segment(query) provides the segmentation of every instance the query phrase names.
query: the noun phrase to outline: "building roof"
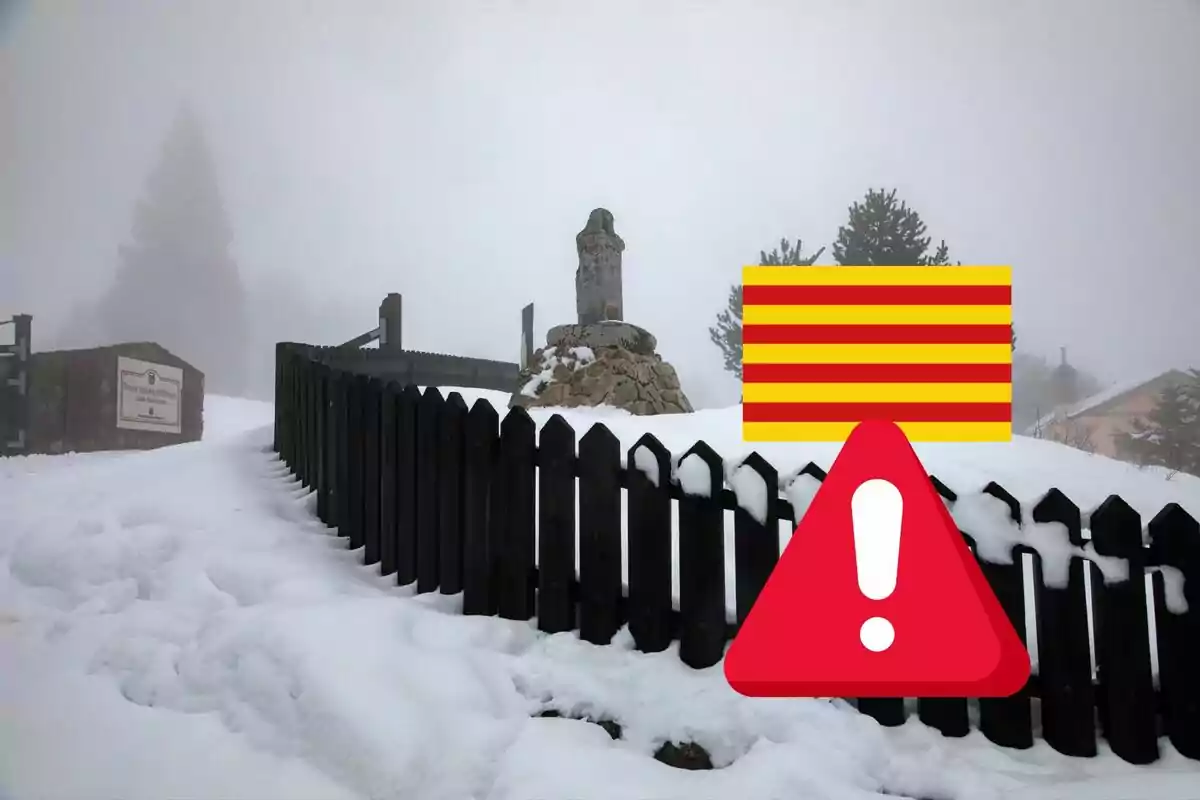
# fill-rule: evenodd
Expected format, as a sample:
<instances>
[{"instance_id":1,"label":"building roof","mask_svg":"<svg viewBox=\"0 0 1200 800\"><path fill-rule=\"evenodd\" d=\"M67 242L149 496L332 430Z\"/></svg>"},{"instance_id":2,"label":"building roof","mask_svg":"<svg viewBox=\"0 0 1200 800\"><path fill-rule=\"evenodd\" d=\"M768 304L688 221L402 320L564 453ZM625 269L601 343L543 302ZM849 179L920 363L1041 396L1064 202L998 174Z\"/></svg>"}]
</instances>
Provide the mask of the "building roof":
<instances>
[{"instance_id":1,"label":"building roof","mask_svg":"<svg viewBox=\"0 0 1200 800\"><path fill-rule=\"evenodd\" d=\"M1027 435L1034 435L1055 421L1060 414L1067 419L1104 412L1119 404L1133 394L1148 390L1154 390L1168 383L1187 380L1187 375L1180 370L1172 369L1152 376L1115 384L1064 409L1057 409L1043 416L1025 430Z\"/></svg>"}]
</instances>

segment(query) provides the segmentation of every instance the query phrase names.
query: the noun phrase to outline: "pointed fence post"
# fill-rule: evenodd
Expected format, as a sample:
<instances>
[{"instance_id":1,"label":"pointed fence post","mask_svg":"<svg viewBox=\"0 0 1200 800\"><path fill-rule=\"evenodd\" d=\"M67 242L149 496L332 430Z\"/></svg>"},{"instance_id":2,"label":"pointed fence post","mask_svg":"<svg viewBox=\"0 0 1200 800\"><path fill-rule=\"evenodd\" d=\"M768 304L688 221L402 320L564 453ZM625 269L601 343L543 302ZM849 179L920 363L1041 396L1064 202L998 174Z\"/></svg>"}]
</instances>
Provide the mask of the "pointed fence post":
<instances>
[{"instance_id":1,"label":"pointed fence post","mask_svg":"<svg viewBox=\"0 0 1200 800\"><path fill-rule=\"evenodd\" d=\"M396 544L396 585L406 586L417 580L418 515L417 472L417 409L422 395L415 385L409 384L402 389L398 400L397 433L396 503L397 507Z\"/></svg>"},{"instance_id":2,"label":"pointed fence post","mask_svg":"<svg viewBox=\"0 0 1200 800\"><path fill-rule=\"evenodd\" d=\"M433 592L438 588L440 576L440 530L438 520L439 503L438 488L438 457L437 450L444 398L436 387L426 387L417 407L416 448L417 542L417 593Z\"/></svg>"},{"instance_id":3,"label":"pointed fence post","mask_svg":"<svg viewBox=\"0 0 1200 800\"><path fill-rule=\"evenodd\" d=\"M681 621L679 653L681 660L691 668L702 669L718 663L723 656L726 638L726 609L724 555L724 510L722 505L723 473L722 458L702 440L696 443L681 459L678 469L681 490L679 506L679 606Z\"/></svg>"},{"instance_id":4,"label":"pointed fence post","mask_svg":"<svg viewBox=\"0 0 1200 800\"><path fill-rule=\"evenodd\" d=\"M1200 760L1200 660L1200 524L1177 504L1172 503L1160 511L1149 523L1151 564L1171 571L1171 596L1167 592L1166 579L1160 571L1153 578L1157 641L1159 657L1159 682L1161 686L1164 733L1179 753L1194 760Z\"/></svg>"},{"instance_id":5,"label":"pointed fence post","mask_svg":"<svg viewBox=\"0 0 1200 800\"><path fill-rule=\"evenodd\" d=\"M467 408L463 397L457 392L453 392L447 397L441 412L438 449L438 484L439 510L438 514L439 536L439 587L442 594L452 595L463 591L463 555L464 451Z\"/></svg>"},{"instance_id":6,"label":"pointed fence post","mask_svg":"<svg viewBox=\"0 0 1200 800\"><path fill-rule=\"evenodd\" d=\"M605 425L597 423L580 439L578 463L579 481L579 564L580 638L594 644L608 644L621 625L620 610L622 603L622 558L620 441Z\"/></svg>"},{"instance_id":7,"label":"pointed fence post","mask_svg":"<svg viewBox=\"0 0 1200 800\"><path fill-rule=\"evenodd\" d=\"M1033 746L1033 727L1029 685L1008 698L983 698L979 700L981 733L993 743L1016 749L1027 749ZM1023 559L1024 548L1014 548L1010 564L994 563L979 558L980 568L1022 642L1027 644ZM1008 507L1010 519L1018 526L1022 521L1021 507L1018 500L997 483L992 482L983 488L983 493L1002 501Z\"/></svg>"},{"instance_id":8,"label":"pointed fence post","mask_svg":"<svg viewBox=\"0 0 1200 800\"><path fill-rule=\"evenodd\" d=\"M1085 574L1092 567L1090 562L1080 558L1071 558L1066 576L1052 575L1053 585L1047 585L1043 561L1039 554L1034 556L1034 590L1037 625L1039 695L1041 702L1042 736L1051 747L1068 756L1091 757L1097 754L1095 719L1095 696L1092 679L1090 632ZM1083 547L1081 512L1078 507L1058 489L1051 489L1033 509L1032 518L1037 524L1058 523L1065 527L1071 545Z\"/></svg>"},{"instance_id":9,"label":"pointed fence post","mask_svg":"<svg viewBox=\"0 0 1200 800\"><path fill-rule=\"evenodd\" d=\"M1097 580L1092 584L1096 633L1095 648L1103 734L1114 753L1132 764L1149 764L1159 759L1155 707L1155 695L1150 660L1145 579L1145 562L1140 515L1117 495L1107 498L1090 516L1092 542L1097 554L1127 559L1128 578L1120 581Z\"/></svg>"},{"instance_id":10,"label":"pointed fence post","mask_svg":"<svg viewBox=\"0 0 1200 800\"><path fill-rule=\"evenodd\" d=\"M380 468L379 472L380 496L379 524L380 536L380 575L387 576L395 574L397 551L397 499L398 423L400 387L392 380L384 385L381 398L380 421Z\"/></svg>"},{"instance_id":11,"label":"pointed fence post","mask_svg":"<svg viewBox=\"0 0 1200 800\"><path fill-rule=\"evenodd\" d=\"M490 518L493 470L493 465L498 449L498 415L494 407L486 400L480 399L474 403L467 416L464 450L463 553L463 613L470 615L490 615L496 612L496 591L493 572L494 548L491 534L493 522Z\"/></svg>"},{"instance_id":12,"label":"pointed fence post","mask_svg":"<svg viewBox=\"0 0 1200 800\"><path fill-rule=\"evenodd\" d=\"M630 630L636 646L641 652L659 652L668 648L673 638L672 561L672 509L671 454L652 434L646 433L630 448L627 458L627 519L629 596L627 605Z\"/></svg>"},{"instance_id":13,"label":"pointed fence post","mask_svg":"<svg viewBox=\"0 0 1200 800\"><path fill-rule=\"evenodd\" d=\"M559 415L555 414L542 426L538 448L538 551L538 581L537 614L539 631L554 633L572 630L576 624L576 460L575 430Z\"/></svg>"},{"instance_id":14,"label":"pointed fence post","mask_svg":"<svg viewBox=\"0 0 1200 800\"><path fill-rule=\"evenodd\" d=\"M381 550L381 451L382 447L381 432L381 422L384 385L378 378L369 377L363 389L363 413L364 417L363 434L364 459L363 464L364 506L363 525L364 565L373 566L379 563Z\"/></svg>"},{"instance_id":15,"label":"pointed fence post","mask_svg":"<svg viewBox=\"0 0 1200 800\"><path fill-rule=\"evenodd\" d=\"M779 482L777 470L755 451L745 458L734 474L734 493L738 503L734 511L735 587L737 624L741 626L780 558L779 537ZM762 507L756 507L761 499Z\"/></svg>"},{"instance_id":16,"label":"pointed fence post","mask_svg":"<svg viewBox=\"0 0 1200 800\"><path fill-rule=\"evenodd\" d=\"M536 426L523 407L514 407L509 411L501 425L499 456L495 474L498 491L491 496L493 501L503 500L493 506L498 516L492 529L499 536L495 542L498 572L497 596L499 616L512 620L529 620L535 615L535 516L534 501L536 473Z\"/></svg>"}]
</instances>

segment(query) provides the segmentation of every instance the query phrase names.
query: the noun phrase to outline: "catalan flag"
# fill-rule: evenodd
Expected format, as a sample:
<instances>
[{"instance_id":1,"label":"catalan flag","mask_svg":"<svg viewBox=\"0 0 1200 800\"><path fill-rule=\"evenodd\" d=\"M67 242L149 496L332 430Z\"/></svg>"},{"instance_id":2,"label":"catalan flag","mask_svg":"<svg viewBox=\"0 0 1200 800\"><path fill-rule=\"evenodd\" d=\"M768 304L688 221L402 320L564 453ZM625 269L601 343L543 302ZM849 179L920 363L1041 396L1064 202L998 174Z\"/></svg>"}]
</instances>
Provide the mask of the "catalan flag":
<instances>
[{"instance_id":1,"label":"catalan flag","mask_svg":"<svg viewBox=\"0 0 1200 800\"><path fill-rule=\"evenodd\" d=\"M856 424L869 418L895 421L911 441L1007 441L1011 439L1012 364L1011 341L1011 268L1006 266L955 267L747 266L743 276L743 436L746 441L844 441Z\"/></svg>"}]
</instances>

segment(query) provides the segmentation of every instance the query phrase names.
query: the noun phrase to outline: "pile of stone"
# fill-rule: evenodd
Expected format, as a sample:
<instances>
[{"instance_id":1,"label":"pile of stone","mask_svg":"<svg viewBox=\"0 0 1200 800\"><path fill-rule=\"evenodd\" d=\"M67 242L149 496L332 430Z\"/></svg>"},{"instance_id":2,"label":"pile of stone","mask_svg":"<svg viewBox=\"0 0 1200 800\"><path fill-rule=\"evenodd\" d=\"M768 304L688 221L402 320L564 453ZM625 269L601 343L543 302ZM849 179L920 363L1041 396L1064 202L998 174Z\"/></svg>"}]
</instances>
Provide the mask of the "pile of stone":
<instances>
[{"instance_id":1,"label":"pile of stone","mask_svg":"<svg viewBox=\"0 0 1200 800\"><path fill-rule=\"evenodd\" d=\"M624 409L638 415L685 413L693 410L682 390L675 369L655 352L655 338L642 328L623 322L606 321L590 325L557 326L548 334L546 347L535 350L533 361L521 374L519 391L514 400L515 405L572 407L605 405Z\"/></svg>"},{"instance_id":2,"label":"pile of stone","mask_svg":"<svg viewBox=\"0 0 1200 800\"><path fill-rule=\"evenodd\" d=\"M556 326L548 332L546 346L538 349L520 374L518 389L510 404L531 407L613 406L640 415L692 412L692 406L684 394L676 370L656 353L657 339L645 329L623 321L621 259L625 244L614 232L612 214L604 209L595 209L576 240L579 265L576 274L576 293L578 324Z\"/></svg>"}]
</instances>

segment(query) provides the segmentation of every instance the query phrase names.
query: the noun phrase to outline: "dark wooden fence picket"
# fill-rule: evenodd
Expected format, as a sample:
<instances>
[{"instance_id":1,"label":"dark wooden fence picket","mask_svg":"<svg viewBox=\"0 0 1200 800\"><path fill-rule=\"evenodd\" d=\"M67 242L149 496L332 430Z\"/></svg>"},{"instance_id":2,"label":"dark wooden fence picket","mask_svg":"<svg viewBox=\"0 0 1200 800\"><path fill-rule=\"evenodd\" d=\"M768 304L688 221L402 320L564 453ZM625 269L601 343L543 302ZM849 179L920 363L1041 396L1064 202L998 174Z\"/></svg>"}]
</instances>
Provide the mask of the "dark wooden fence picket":
<instances>
[{"instance_id":1,"label":"dark wooden fence picket","mask_svg":"<svg viewBox=\"0 0 1200 800\"><path fill-rule=\"evenodd\" d=\"M325 373L325 402L323 410L324 421L322 426L323 470L325 476L326 494L325 513L321 518L327 526L336 527L337 523L338 479L338 461L337 457L341 434L338 424L338 414L341 410L338 392L341 373L326 366Z\"/></svg>"},{"instance_id":2,"label":"dark wooden fence picket","mask_svg":"<svg viewBox=\"0 0 1200 800\"><path fill-rule=\"evenodd\" d=\"M383 387L380 412L380 468L379 473L380 495L379 517L380 543L380 574L385 577L396 573L398 511L396 494L398 447L397 437L400 387L392 380Z\"/></svg>"},{"instance_id":3,"label":"dark wooden fence picket","mask_svg":"<svg viewBox=\"0 0 1200 800\"><path fill-rule=\"evenodd\" d=\"M726 611L724 545L724 511L721 500L724 480L722 458L706 443L700 440L680 460L679 470L693 469L687 465L688 459L699 459L709 471L705 483L690 488L704 490L693 494L681 485L679 504L679 564L680 658L687 665L698 669L713 666L723 657L726 640Z\"/></svg>"},{"instance_id":4,"label":"dark wooden fence picket","mask_svg":"<svg viewBox=\"0 0 1200 800\"><path fill-rule=\"evenodd\" d=\"M305 359L297 359L295 366L291 374L291 392L293 397L294 417L294 431L292 460L294 474L303 487L307 485L307 469L306 456L307 450L306 425L305 381L308 365Z\"/></svg>"},{"instance_id":5,"label":"dark wooden fence picket","mask_svg":"<svg viewBox=\"0 0 1200 800\"><path fill-rule=\"evenodd\" d=\"M292 454L292 441L294 434L294 423L295 404L292 375L298 356L293 349L295 345L289 345L280 370L279 380L282 392L280 406L278 412L280 441L279 446L280 459L289 467L294 476L294 460Z\"/></svg>"},{"instance_id":6,"label":"dark wooden fence picket","mask_svg":"<svg viewBox=\"0 0 1200 800\"><path fill-rule=\"evenodd\" d=\"M881 725L889 727L895 727L904 724L907 716L903 698L878 698L870 697L856 699L856 707L862 713L872 717Z\"/></svg>"},{"instance_id":7,"label":"dark wooden fence picket","mask_svg":"<svg viewBox=\"0 0 1200 800\"><path fill-rule=\"evenodd\" d=\"M463 535L463 455L467 409L464 399L457 391L448 395L442 408L439 429L437 469L438 469L439 586L441 593L448 595L457 594L462 591Z\"/></svg>"},{"instance_id":8,"label":"dark wooden fence picket","mask_svg":"<svg viewBox=\"0 0 1200 800\"><path fill-rule=\"evenodd\" d=\"M304 466L302 462L303 444L303 407L300 390L304 360L298 355L293 355L287 375L287 381L290 410L288 452L287 460L296 479L303 483L303 472Z\"/></svg>"},{"instance_id":9,"label":"dark wooden fence picket","mask_svg":"<svg viewBox=\"0 0 1200 800\"><path fill-rule=\"evenodd\" d=\"M348 421L347 428L349 451L348 449L349 505L346 535L349 540L349 549L356 550L363 546L365 523L365 420L364 413L365 397L369 378L364 375L355 375L349 386L348 399Z\"/></svg>"},{"instance_id":10,"label":"dark wooden fence picket","mask_svg":"<svg viewBox=\"0 0 1200 800\"><path fill-rule=\"evenodd\" d=\"M947 502L951 504L955 503L958 499L957 494L933 474L929 474L928 476L937 493Z\"/></svg>"},{"instance_id":11,"label":"dark wooden fence picket","mask_svg":"<svg viewBox=\"0 0 1200 800\"><path fill-rule=\"evenodd\" d=\"M672 591L672 529L671 454L652 434L646 433L628 450L626 474L627 478L628 606L629 628L637 649L643 652L660 652L668 648L675 634L672 627L673 610Z\"/></svg>"},{"instance_id":12,"label":"dark wooden fence picket","mask_svg":"<svg viewBox=\"0 0 1200 800\"><path fill-rule=\"evenodd\" d=\"M304 485L310 489L314 488L314 465L316 448L313 433L315 415L313 386L314 382L314 366L311 361L306 361L300 371L300 399L302 410L302 444L301 461L304 471Z\"/></svg>"},{"instance_id":13,"label":"dark wooden fence picket","mask_svg":"<svg viewBox=\"0 0 1200 800\"><path fill-rule=\"evenodd\" d=\"M293 347L290 343L278 342L275 348L274 426L273 431L273 449L279 456L281 461L286 462L286 417L288 410L288 403L286 399L286 375L287 363L293 356Z\"/></svg>"},{"instance_id":14,"label":"dark wooden fence picket","mask_svg":"<svg viewBox=\"0 0 1200 800\"><path fill-rule=\"evenodd\" d=\"M306 408L307 436L305 457L309 488L317 495L317 502L320 503L320 462L321 458L320 435L320 364L310 360L306 365Z\"/></svg>"},{"instance_id":15,"label":"dark wooden fence picket","mask_svg":"<svg viewBox=\"0 0 1200 800\"><path fill-rule=\"evenodd\" d=\"M401 390L398 403L397 420L397 432L396 502L397 510L396 537L396 583L400 586L407 586L416 581L417 575L417 450L417 411L421 396L419 389L414 385L408 384Z\"/></svg>"},{"instance_id":16,"label":"dark wooden fence picket","mask_svg":"<svg viewBox=\"0 0 1200 800\"><path fill-rule=\"evenodd\" d=\"M491 507L491 485L498 446L498 416L493 406L485 400L479 399L472 406L467 416L464 450L463 526L464 544L463 579L463 613L470 615L493 615L496 610L496 599L494 582Z\"/></svg>"},{"instance_id":17,"label":"dark wooden fence picket","mask_svg":"<svg viewBox=\"0 0 1200 800\"><path fill-rule=\"evenodd\" d=\"M980 730L991 742L1016 749L1027 749L1033 746L1033 725L1029 684L1009 698L981 698L979 702ZM1010 563L996 563L978 558L980 568L1022 642L1027 645L1023 559L1024 548L1014 547L1010 554ZM1010 519L1017 525L1022 524L1021 506L1018 500L997 483L991 481L981 492L1002 501L1008 507Z\"/></svg>"},{"instance_id":18,"label":"dark wooden fence picket","mask_svg":"<svg viewBox=\"0 0 1200 800\"><path fill-rule=\"evenodd\" d=\"M1094 580L1092 589L1096 626L1097 681L1102 700L1102 730L1109 745L1122 759L1135 764L1146 764L1158 760L1156 703L1150 659L1145 581L1145 561L1140 515L1121 498L1111 495L1090 516L1092 542L1097 555L1127 559L1128 579L1118 581Z\"/></svg>"},{"instance_id":19,"label":"dark wooden fence picket","mask_svg":"<svg viewBox=\"0 0 1200 800\"><path fill-rule=\"evenodd\" d=\"M757 491L754 497L739 497L734 513L734 545L736 622L740 626L745 620L780 557L779 538L779 480L777 470L756 452L752 452L739 465L738 470L750 470L765 487L765 503L763 509L748 510L744 504L757 502Z\"/></svg>"},{"instance_id":20,"label":"dark wooden fence picket","mask_svg":"<svg viewBox=\"0 0 1200 800\"><path fill-rule=\"evenodd\" d=\"M363 398L364 432L364 462L363 472L364 494L363 540L364 546L363 561L366 566L374 566L380 562L381 542L381 473L380 469L382 444L381 437L381 418L383 394L383 383L377 378L369 378Z\"/></svg>"},{"instance_id":21,"label":"dark wooden fence picket","mask_svg":"<svg viewBox=\"0 0 1200 800\"><path fill-rule=\"evenodd\" d=\"M329 519L330 479L328 467L327 422L328 388L332 371L323 363L315 361L311 367L314 373L314 461L316 496L316 516L324 522Z\"/></svg>"},{"instance_id":22,"label":"dark wooden fence picket","mask_svg":"<svg viewBox=\"0 0 1200 800\"><path fill-rule=\"evenodd\" d=\"M576 627L576 530L575 430L557 413L545 423L540 432L538 452L538 580L537 613L539 630L549 633L569 631Z\"/></svg>"},{"instance_id":23,"label":"dark wooden fence picket","mask_svg":"<svg viewBox=\"0 0 1200 800\"><path fill-rule=\"evenodd\" d=\"M311 460L314 449L312 439L312 394L311 390L313 373L313 366L310 361L304 360L297 372L297 382L298 402L300 411L299 418L300 446L298 456L299 476L304 487L311 488L312 482Z\"/></svg>"},{"instance_id":24,"label":"dark wooden fence picket","mask_svg":"<svg viewBox=\"0 0 1200 800\"><path fill-rule=\"evenodd\" d=\"M334 428L337 434L335 460L335 487L333 504L338 536L347 538L352 524L351 519L352 492L351 487L352 436L350 412L354 380L353 373L341 372L335 382Z\"/></svg>"},{"instance_id":25,"label":"dark wooden fence picket","mask_svg":"<svg viewBox=\"0 0 1200 800\"><path fill-rule=\"evenodd\" d=\"M1168 607L1163 574L1154 574L1153 579L1160 685L1164 733L1178 752L1188 758L1200 760L1200 668L1200 524L1174 502L1161 510L1149 523L1151 564L1177 570L1183 581L1182 589L1186 610Z\"/></svg>"},{"instance_id":26,"label":"dark wooden fence picket","mask_svg":"<svg viewBox=\"0 0 1200 800\"><path fill-rule=\"evenodd\" d=\"M438 458L437 451L444 398L436 387L427 387L417 407L416 460L417 593L433 592L438 588L440 577L440 550L438 516L439 512L438 479Z\"/></svg>"},{"instance_id":27,"label":"dark wooden fence picket","mask_svg":"<svg viewBox=\"0 0 1200 800\"><path fill-rule=\"evenodd\" d=\"M493 500L504 500L496 507L499 512L498 526L491 529L498 532L497 595L499 617L512 620L530 620L535 614L535 535L536 425L523 408L513 407L501 424L499 456L495 478L497 491L493 492Z\"/></svg>"},{"instance_id":28,"label":"dark wooden fence picket","mask_svg":"<svg viewBox=\"0 0 1200 800\"><path fill-rule=\"evenodd\" d=\"M917 698L917 717L922 723L939 731L943 736L958 738L967 736L970 731L969 707L967 698L934 697L934 698ZM950 490L936 476L928 475L931 485L951 509L957 500L957 495ZM964 536L964 539L971 548L970 538Z\"/></svg>"},{"instance_id":29,"label":"dark wooden fence picket","mask_svg":"<svg viewBox=\"0 0 1200 800\"><path fill-rule=\"evenodd\" d=\"M622 538L620 442L605 425L597 423L580 439L578 461L579 489L579 629L582 640L595 644L609 644L622 623L620 616L622 593Z\"/></svg>"},{"instance_id":30,"label":"dark wooden fence picket","mask_svg":"<svg viewBox=\"0 0 1200 800\"><path fill-rule=\"evenodd\" d=\"M1037 613L1038 674L1041 705L1042 736L1051 747L1066 755L1088 757L1096 755L1095 698L1093 687L1085 576L1092 564L1083 558L1072 558L1066 586L1049 586L1045 585L1042 557L1034 555L1034 594ZM1051 489L1032 510L1032 520L1037 523L1057 523L1065 526L1071 544L1078 547L1084 545L1080 509L1057 489Z\"/></svg>"}]
</instances>

